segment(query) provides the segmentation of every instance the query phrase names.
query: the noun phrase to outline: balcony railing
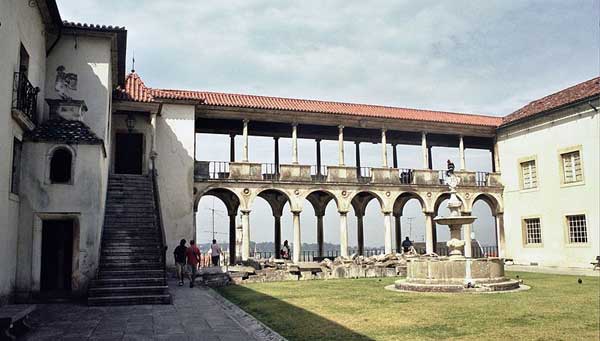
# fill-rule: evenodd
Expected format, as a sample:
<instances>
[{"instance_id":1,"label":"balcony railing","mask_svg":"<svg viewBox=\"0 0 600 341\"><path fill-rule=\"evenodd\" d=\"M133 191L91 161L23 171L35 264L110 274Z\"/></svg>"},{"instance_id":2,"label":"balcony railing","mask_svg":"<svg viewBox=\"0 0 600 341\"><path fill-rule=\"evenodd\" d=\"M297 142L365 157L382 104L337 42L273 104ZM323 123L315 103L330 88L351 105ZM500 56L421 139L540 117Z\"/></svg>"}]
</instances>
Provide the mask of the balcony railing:
<instances>
[{"instance_id":1,"label":"balcony railing","mask_svg":"<svg viewBox=\"0 0 600 341\"><path fill-rule=\"evenodd\" d=\"M12 109L20 111L32 121L30 122L36 123L37 111L37 95L39 92L39 88L32 85L23 73L15 72L13 79L13 88Z\"/></svg>"},{"instance_id":2,"label":"balcony railing","mask_svg":"<svg viewBox=\"0 0 600 341\"><path fill-rule=\"evenodd\" d=\"M358 168L345 167L353 171L352 176L333 180L340 182L352 182L362 184L369 184L375 182L408 185L445 185L446 176L446 170L429 170L402 168L395 170L385 177L381 177L382 172L380 168L362 167ZM310 177L306 166L299 165L306 168L306 173L302 173L298 176L282 175L281 171L289 170L290 165L285 165L285 170L280 166L273 163L249 163L256 170L252 172L259 177L252 176L247 180L282 181L310 181L318 183L331 181L330 177L330 169L326 166L321 166L319 170L316 165L310 166ZM243 180L247 178L243 170L240 174L239 166L246 163L235 163L235 169L230 170L230 162L222 161L195 161L195 177L197 181L208 180L230 179ZM501 186L499 173L457 171L455 172L461 179L462 185L483 187L492 186Z\"/></svg>"}]
</instances>

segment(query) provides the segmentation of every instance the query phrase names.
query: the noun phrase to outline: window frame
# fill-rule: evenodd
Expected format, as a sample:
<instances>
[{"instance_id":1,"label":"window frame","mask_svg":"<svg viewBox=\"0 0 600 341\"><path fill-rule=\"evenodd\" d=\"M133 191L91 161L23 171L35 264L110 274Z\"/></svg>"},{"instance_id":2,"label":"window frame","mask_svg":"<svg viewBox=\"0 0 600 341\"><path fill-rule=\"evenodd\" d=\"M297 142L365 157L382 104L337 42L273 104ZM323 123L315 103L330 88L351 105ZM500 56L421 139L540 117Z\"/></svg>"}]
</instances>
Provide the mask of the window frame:
<instances>
[{"instance_id":1,"label":"window frame","mask_svg":"<svg viewBox=\"0 0 600 341\"><path fill-rule=\"evenodd\" d=\"M75 181L75 171L77 155L75 150L72 146L64 144L56 145L50 147L46 155L45 177L45 184L58 186L65 185L74 185ZM68 182L53 182L50 177L51 171L51 164L52 158L55 152L60 149L64 149L71 153L71 161L70 178Z\"/></svg>"},{"instance_id":2,"label":"window frame","mask_svg":"<svg viewBox=\"0 0 600 341\"><path fill-rule=\"evenodd\" d=\"M522 241L523 247L528 248L543 248L544 242L544 235L542 227L543 227L542 221L542 217L538 215L533 215L535 216L526 216L521 218L522 236ZM534 219L538 219L539 223L540 237L540 243L528 243L527 238L527 220L531 220Z\"/></svg>"},{"instance_id":3,"label":"window frame","mask_svg":"<svg viewBox=\"0 0 600 341\"><path fill-rule=\"evenodd\" d=\"M574 145L576 146L571 146L559 149L557 152L558 156L559 167L560 187L567 187L583 185L585 184L585 177L583 155L583 150L582 145ZM563 155L573 153L578 151L579 156L581 171L581 181L566 182Z\"/></svg>"},{"instance_id":4,"label":"window frame","mask_svg":"<svg viewBox=\"0 0 600 341\"><path fill-rule=\"evenodd\" d=\"M536 155L525 157L517 159L517 165L519 181L519 190L523 192L535 191L539 190L540 186L540 180L539 163ZM525 184L523 174L523 170L522 163L533 162L535 166L536 172L536 186L534 187L525 188L524 185Z\"/></svg>"},{"instance_id":5,"label":"window frame","mask_svg":"<svg viewBox=\"0 0 600 341\"><path fill-rule=\"evenodd\" d=\"M565 246L570 247L590 247L590 235L588 225L588 215L584 212L573 212L571 213L567 213L563 215L563 223L565 235ZM586 242L571 242L570 235L570 229L569 218L574 216L583 216L584 218L586 230Z\"/></svg>"},{"instance_id":6,"label":"window frame","mask_svg":"<svg viewBox=\"0 0 600 341\"><path fill-rule=\"evenodd\" d=\"M14 196L19 197L21 184L20 177L22 166L22 157L23 141L19 139L15 136L13 136L13 140L11 152L11 168L10 187L9 191L10 195ZM18 156L18 165L15 167L15 161L17 161ZM17 157L16 153L18 145L18 155Z\"/></svg>"}]
</instances>

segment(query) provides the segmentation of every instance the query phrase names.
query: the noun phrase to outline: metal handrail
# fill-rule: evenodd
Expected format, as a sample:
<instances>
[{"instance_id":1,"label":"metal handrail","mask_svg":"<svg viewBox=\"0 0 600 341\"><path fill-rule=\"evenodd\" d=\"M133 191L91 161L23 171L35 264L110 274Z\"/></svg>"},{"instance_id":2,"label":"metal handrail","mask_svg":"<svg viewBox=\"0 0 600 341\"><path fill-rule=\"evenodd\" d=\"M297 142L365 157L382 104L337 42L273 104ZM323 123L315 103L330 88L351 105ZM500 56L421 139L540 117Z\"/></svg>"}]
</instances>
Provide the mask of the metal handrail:
<instances>
[{"instance_id":1,"label":"metal handrail","mask_svg":"<svg viewBox=\"0 0 600 341\"><path fill-rule=\"evenodd\" d=\"M33 123L37 123L37 96L40 90L39 87L34 87L23 73L15 72L13 78L13 89L12 108L20 111L28 117Z\"/></svg>"},{"instance_id":2,"label":"metal handrail","mask_svg":"<svg viewBox=\"0 0 600 341\"><path fill-rule=\"evenodd\" d=\"M412 184L413 182L413 171L412 169L408 169L402 168L398 170L400 181L401 184Z\"/></svg>"},{"instance_id":3,"label":"metal handrail","mask_svg":"<svg viewBox=\"0 0 600 341\"><path fill-rule=\"evenodd\" d=\"M478 172L480 171L476 172L476 186L482 187L487 186L488 186L488 179L489 173L487 172Z\"/></svg>"},{"instance_id":4,"label":"metal handrail","mask_svg":"<svg viewBox=\"0 0 600 341\"><path fill-rule=\"evenodd\" d=\"M163 269L166 275L167 268L166 265L166 252L168 247L166 244L166 239L164 227L160 200L160 196L157 177L158 176L155 161L155 157L153 154L151 157L152 170L151 175L153 188L153 192L155 207L155 214L157 219L158 227L160 231L161 235L161 251L162 263Z\"/></svg>"}]
</instances>

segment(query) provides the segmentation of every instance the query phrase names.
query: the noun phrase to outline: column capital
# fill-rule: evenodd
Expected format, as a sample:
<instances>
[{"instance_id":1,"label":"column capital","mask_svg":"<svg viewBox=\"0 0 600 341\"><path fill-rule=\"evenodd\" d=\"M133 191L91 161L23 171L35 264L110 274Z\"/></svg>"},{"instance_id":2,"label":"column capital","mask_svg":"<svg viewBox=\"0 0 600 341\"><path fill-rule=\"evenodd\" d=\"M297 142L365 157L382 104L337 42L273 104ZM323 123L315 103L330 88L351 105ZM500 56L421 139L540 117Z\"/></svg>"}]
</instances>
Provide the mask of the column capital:
<instances>
[{"instance_id":1,"label":"column capital","mask_svg":"<svg viewBox=\"0 0 600 341\"><path fill-rule=\"evenodd\" d=\"M232 138L234 138L236 135L236 133L231 133L228 135Z\"/></svg>"},{"instance_id":2,"label":"column capital","mask_svg":"<svg viewBox=\"0 0 600 341\"><path fill-rule=\"evenodd\" d=\"M387 128L383 127L381 129L382 133L386 133L387 132Z\"/></svg>"},{"instance_id":3,"label":"column capital","mask_svg":"<svg viewBox=\"0 0 600 341\"><path fill-rule=\"evenodd\" d=\"M348 212L349 211L338 211L341 216L346 216Z\"/></svg>"},{"instance_id":4,"label":"column capital","mask_svg":"<svg viewBox=\"0 0 600 341\"><path fill-rule=\"evenodd\" d=\"M248 119L243 119L243 123L246 124L247 124L251 121Z\"/></svg>"},{"instance_id":5,"label":"column capital","mask_svg":"<svg viewBox=\"0 0 600 341\"><path fill-rule=\"evenodd\" d=\"M392 211L382 211L382 213L386 216L390 216L392 215Z\"/></svg>"},{"instance_id":6,"label":"column capital","mask_svg":"<svg viewBox=\"0 0 600 341\"><path fill-rule=\"evenodd\" d=\"M338 125L338 128L340 131L344 129L344 125Z\"/></svg>"},{"instance_id":7,"label":"column capital","mask_svg":"<svg viewBox=\"0 0 600 341\"><path fill-rule=\"evenodd\" d=\"M314 140L318 143L319 143L323 140L321 138L317 138Z\"/></svg>"},{"instance_id":8,"label":"column capital","mask_svg":"<svg viewBox=\"0 0 600 341\"><path fill-rule=\"evenodd\" d=\"M277 141L278 140L281 138L279 136L276 136L272 138Z\"/></svg>"},{"instance_id":9,"label":"column capital","mask_svg":"<svg viewBox=\"0 0 600 341\"><path fill-rule=\"evenodd\" d=\"M362 141L354 141L355 145L359 145L361 142Z\"/></svg>"},{"instance_id":10,"label":"column capital","mask_svg":"<svg viewBox=\"0 0 600 341\"><path fill-rule=\"evenodd\" d=\"M252 210L246 209L240 209L240 212L244 215L249 215L251 211Z\"/></svg>"},{"instance_id":11,"label":"column capital","mask_svg":"<svg viewBox=\"0 0 600 341\"><path fill-rule=\"evenodd\" d=\"M293 210L291 211L293 215L301 215L299 214L303 211L301 210Z\"/></svg>"},{"instance_id":12,"label":"column capital","mask_svg":"<svg viewBox=\"0 0 600 341\"><path fill-rule=\"evenodd\" d=\"M292 127L297 127L298 126L298 122L294 121L291 123Z\"/></svg>"}]
</instances>

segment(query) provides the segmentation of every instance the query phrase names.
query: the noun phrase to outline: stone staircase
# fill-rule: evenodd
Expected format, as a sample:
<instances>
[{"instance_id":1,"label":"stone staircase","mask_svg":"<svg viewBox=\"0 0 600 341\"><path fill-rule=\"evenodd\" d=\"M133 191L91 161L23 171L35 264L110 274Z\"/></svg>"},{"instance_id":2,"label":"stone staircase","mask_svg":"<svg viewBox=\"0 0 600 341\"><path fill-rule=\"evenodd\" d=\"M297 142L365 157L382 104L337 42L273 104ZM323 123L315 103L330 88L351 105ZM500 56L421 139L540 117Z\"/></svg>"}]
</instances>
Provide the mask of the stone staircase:
<instances>
[{"instance_id":1,"label":"stone staircase","mask_svg":"<svg viewBox=\"0 0 600 341\"><path fill-rule=\"evenodd\" d=\"M109 179L99 269L97 279L93 280L88 291L88 305L122 305L145 304L169 304L173 301L169 293L162 261L161 238L155 207L152 178L144 175L111 175Z\"/></svg>"}]
</instances>

